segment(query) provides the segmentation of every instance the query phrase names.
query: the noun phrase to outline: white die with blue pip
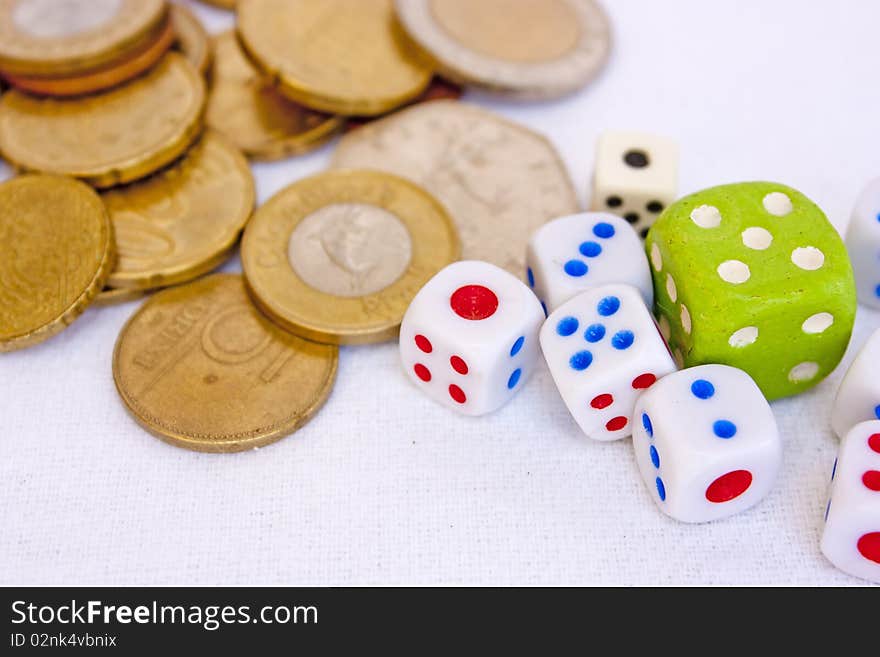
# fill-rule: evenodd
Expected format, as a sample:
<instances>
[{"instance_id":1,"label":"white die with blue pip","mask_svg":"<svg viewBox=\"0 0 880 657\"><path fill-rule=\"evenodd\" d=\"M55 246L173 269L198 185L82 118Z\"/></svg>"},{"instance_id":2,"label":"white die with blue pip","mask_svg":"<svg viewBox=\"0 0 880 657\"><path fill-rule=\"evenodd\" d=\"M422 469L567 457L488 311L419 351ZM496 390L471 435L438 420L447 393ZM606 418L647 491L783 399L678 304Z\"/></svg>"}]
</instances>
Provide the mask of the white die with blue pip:
<instances>
[{"instance_id":1,"label":"white die with blue pip","mask_svg":"<svg viewBox=\"0 0 880 657\"><path fill-rule=\"evenodd\" d=\"M880 364L880 328L869 337L869 338L858 353L842 380L832 408L832 428L839 438L843 438L853 426L861 422L872 420L880 420L880 377L877 373L877 369Z\"/></svg>"},{"instance_id":2,"label":"white die with blue pip","mask_svg":"<svg viewBox=\"0 0 880 657\"><path fill-rule=\"evenodd\" d=\"M653 284L648 262L642 242L631 226L621 218L607 213L581 213L556 219L544 225L532 235L527 248L527 280L548 313L586 289L612 283L625 283L638 288L648 308L653 306Z\"/></svg>"},{"instance_id":3,"label":"white die with blue pip","mask_svg":"<svg viewBox=\"0 0 880 657\"><path fill-rule=\"evenodd\" d=\"M588 437L601 441L616 440L630 436L633 407L639 394L660 378L675 370L675 364L639 291L630 285L615 284L588 289L563 304L552 313L541 328L540 341L544 356L562 398L578 425Z\"/></svg>"},{"instance_id":4,"label":"white die with blue pip","mask_svg":"<svg viewBox=\"0 0 880 657\"><path fill-rule=\"evenodd\" d=\"M662 511L676 520L693 523L712 521L744 511L764 498L774 485L781 464L782 446L776 422L769 404L752 378L741 370L729 366L712 364L690 368L665 377L639 398L634 413L633 446L638 467L652 497Z\"/></svg>"},{"instance_id":5,"label":"white die with blue pip","mask_svg":"<svg viewBox=\"0 0 880 657\"><path fill-rule=\"evenodd\" d=\"M535 295L517 278L496 266L482 261L461 261L448 266L436 274L415 296L402 320L399 347L405 371L417 387L442 404L466 415L481 415L494 411L512 398L532 373L538 360L538 332L545 315Z\"/></svg>"},{"instance_id":6,"label":"white die with blue pip","mask_svg":"<svg viewBox=\"0 0 880 657\"><path fill-rule=\"evenodd\" d=\"M830 496L825 512L825 522L821 543L821 551L837 568L851 575L880 583L880 420L857 424L842 439L837 458L832 467Z\"/></svg>"},{"instance_id":7,"label":"white die with blue pip","mask_svg":"<svg viewBox=\"0 0 880 657\"><path fill-rule=\"evenodd\" d=\"M876 179L867 185L857 200L846 235L846 244L853 267L859 301L864 305L876 309L880 309L880 179Z\"/></svg>"}]
</instances>

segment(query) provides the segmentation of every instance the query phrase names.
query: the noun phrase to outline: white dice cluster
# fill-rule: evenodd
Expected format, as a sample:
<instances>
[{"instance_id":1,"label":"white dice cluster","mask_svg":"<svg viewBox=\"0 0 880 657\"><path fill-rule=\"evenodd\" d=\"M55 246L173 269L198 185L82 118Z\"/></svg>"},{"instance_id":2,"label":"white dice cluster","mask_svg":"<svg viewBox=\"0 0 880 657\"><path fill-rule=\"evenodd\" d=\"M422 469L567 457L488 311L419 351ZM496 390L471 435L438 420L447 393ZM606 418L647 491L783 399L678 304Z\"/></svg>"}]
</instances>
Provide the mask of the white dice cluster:
<instances>
[{"instance_id":1,"label":"white dice cluster","mask_svg":"<svg viewBox=\"0 0 880 657\"><path fill-rule=\"evenodd\" d=\"M771 489L781 458L779 437L770 408L754 382L744 372L718 364L679 373L646 302L651 300L647 257L630 224L606 213L585 213L555 220L537 232L530 241L528 283L555 308L545 320L541 302L529 288L501 269L484 262L467 261L451 264L435 276L415 297L402 322L399 348L406 372L417 386L441 404L468 415L481 415L497 409L513 397L534 370L540 349L563 401L585 436L603 442L634 436L637 461L647 484L665 513L684 522L702 522L737 513L758 502ZM572 283L564 272L567 261L588 259L594 275Z\"/></svg>"},{"instance_id":2,"label":"white dice cluster","mask_svg":"<svg viewBox=\"0 0 880 657\"><path fill-rule=\"evenodd\" d=\"M602 137L595 181L594 204L630 215L623 219L607 212L591 212L563 217L548 223L533 235L527 248L527 285L492 264L473 261L454 263L436 274L414 298L401 324L400 352L407 375L424 392L447 407L468 415L481 415L496 410L512 398L533 372L542 353L561 397L584 435L603 442L631 437L636 463L649 493L663 513L681 522L710 522L744 511L761 501L773 488L782 461L782 443L772 410L754 380L744 371L718 363L678 370L652 314L653 292L648 260L638 234L675 195L675 149L664 141L642 135L618 134ZM852 575L880 582L880 378L874 371L880 362L880 329L865 343L842 381L832 411L832 427L842 441L835 465L821 548L832 564ZM880 179L868 187L857 206L847 239L863 303L880 307Z\"/></svg>"}]
</instances>

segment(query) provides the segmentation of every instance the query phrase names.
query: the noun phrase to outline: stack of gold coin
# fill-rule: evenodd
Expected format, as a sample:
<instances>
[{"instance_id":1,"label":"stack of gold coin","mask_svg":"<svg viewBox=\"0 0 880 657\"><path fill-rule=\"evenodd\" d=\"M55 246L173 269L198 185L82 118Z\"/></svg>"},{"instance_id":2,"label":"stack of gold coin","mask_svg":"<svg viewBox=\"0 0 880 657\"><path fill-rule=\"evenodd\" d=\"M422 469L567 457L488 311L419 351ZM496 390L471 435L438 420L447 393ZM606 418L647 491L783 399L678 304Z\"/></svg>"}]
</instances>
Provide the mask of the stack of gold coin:
<instances>
[{"instance_id":1,"label":"stack of gold coin","mask_svg":"<svg viewBox=\"0 0 880 657\"><path fill-rule=\"evenodd\" d=\"M0 149L9 160L22 169L79 177L100 189L136 180L156 171L182 155L201 133L206 85L197 71L182 55L168 52L154 68L134 80L105 92L69 99L58 99L34 96L13 88L0 99Z\"/></svg>"},{"instance_id":2,"label":"stack of gold coin","mask_svg":"<svg viewBox=\"0 0 880 657\"><path fill-rule=\"evenodd\" d=\"M183 5L157 0L0 0L0 36L9 37L0 47L0 72L15 88L0 99L0 151L21 170L76 177L104 191L104 196L115 231L119 260L106 288L95 301L101 304L124 302L151 290L188 281L210 271L228 257L252 211L255 197L252 175L241 153L216 133L201 138L206 100L205 80L213 53L208 35L196 16Z\"/></svg>"}]
</instances>

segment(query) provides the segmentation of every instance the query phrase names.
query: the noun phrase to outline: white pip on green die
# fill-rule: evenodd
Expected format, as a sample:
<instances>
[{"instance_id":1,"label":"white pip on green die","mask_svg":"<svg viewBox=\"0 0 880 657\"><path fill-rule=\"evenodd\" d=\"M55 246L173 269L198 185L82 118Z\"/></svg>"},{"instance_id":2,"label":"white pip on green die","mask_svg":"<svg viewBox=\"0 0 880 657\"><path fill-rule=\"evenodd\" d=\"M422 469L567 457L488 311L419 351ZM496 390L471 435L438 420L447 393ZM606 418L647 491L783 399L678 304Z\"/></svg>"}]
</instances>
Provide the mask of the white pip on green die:
<instances>
[{"instance_id":1,"label":"white pip on green die","mask_svg":"<svg viewBox=\"0 0 880 657\"><path fill-rule=\"evenodd\" d=\"M871 308L880 309L880 177L867 185L857 200L846 235L846 244L853 267L859 303Z\"/></svg>"},{"instance_id":2,"label":"white pip on green die","mask_svg":"<svg viewBox=\"0 0 880 657\"><path fill-rule=\"evenodd\" d=\"M837 393L832 409L832 428L839 438L843 438L856 423L872 420L880 420L880 376L877 371L880 361L880 330L876 330L869 338L860 350L844 376Z\"/></svg>"},{"instance_id":3,"label":"white pip on green die","mask_svg":"<svg viewBox=\"0 0 880 657\"><path fill-rule=\"evenodd\" d=\"M653 306L653 284L650 269L641 241L631 226L617 215L601 212L588 212L558 218L544 225L531 236L527 250L527 280L548 314L577 294L587 289L611 283L626 283L638 289L649 308Z\"/></svg>"},{"instance_id":4,"label":"white pip on green die","mask_svg":"<svg viewBox=\"0 0 880 657\"><path fill-rule=\"evenodd\" d=\"M651 226L663 210L676 199L678 184L678 146L672 139L647 133L614 131L602 133L598 141L591 199L591 209L611 212L624 218L644 238Z\"/></svg>"},{"instance_id":5,"label":"white pip on green die","mask_svg":"<svg viewBox=\"0 0 880 657\"><path fill-rule=\"evenodd\" d=\"M447 266L430 279L416 295L404 315L400 330L399 349L406 373L418 388L438 402L463 414L475 416L492 412L506 403L521 389L537 364L539 354L538 333L545 316L535 295L516 277L495 265L480 261L460 261Z\"/></svg>"},{"instance_id":6,"label":"white pip on green die","mask_svg":"<svg viewBox=\"0 0 880 657\"><path fill-rule=\"evenodd\" d=\"M637 399L633 418L633 446L638 467L652 497L662 511L676 520L693 523L712 521L741 512L763 499L773 486L781 464L782 448L776 421L768 403L755 382L743 370L723 365L704 365L673 373L660 380Z\"/></svg>"},{"instance_id":7,"label":"white pip on green die","mask_svg":"<svg viewBox=\"0 0 880 657\"><path fill-rule=\"evenodd\" d=\"M825 511L825 522L821 543L821 551L840 570L854 576L880 583L880 421L870 421L855 425L842 439L837 457L832 468L830 497Z\"/></svg>"},{"instance_id":8,"label":"white pip on green die","mask_svg":"<svg viewBox=\"0 0 880 657\"><path fill-rule=\"evenodd\" d=\"M592 439L606 441L621 439L631 435L633 406L639 394L660 378L675 370L674 362L639 291L630 285L613 284L586 290L563 304L550 315L540 330L540 344L551 374L563 400L583 432Z\"/></svg>"}]
</instances>

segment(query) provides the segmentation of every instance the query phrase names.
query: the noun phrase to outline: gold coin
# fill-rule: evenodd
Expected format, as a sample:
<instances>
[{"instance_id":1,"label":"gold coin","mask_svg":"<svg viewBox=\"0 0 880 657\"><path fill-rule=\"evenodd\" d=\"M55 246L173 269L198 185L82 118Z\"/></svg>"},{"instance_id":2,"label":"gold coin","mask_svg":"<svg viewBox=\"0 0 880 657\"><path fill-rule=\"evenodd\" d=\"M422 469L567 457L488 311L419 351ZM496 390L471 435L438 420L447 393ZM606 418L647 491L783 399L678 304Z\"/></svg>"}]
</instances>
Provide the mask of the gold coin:
<instances>
[{"instance_id":1,"label":"gold coin","mask_svg":"<svg viewBox=\"0 0 880 657\"><path fill-rule=\"evenodd\" d=\"M344 123L343 118L314 111L289 100L277 92L270 82L256 71L243 53L233 31L214 37L214 60L212 70L212 81L206 112L206 124L223 134L252 159L272 160L306 152L319 146L338 133Z\"/></svg>"},{"instance_id":2,"label":"gold coin","mask_svg":"<svg viewBox=\"0 0 880 657\"><path fill-rule=\"evenodd\" d=\"M584 86L605 66L611 46L611 29L607 16L594 0L396 0L397 15L411 38L431 56L438 71L459 83L478 85L506 95L523 98L544 98L560 96Z\"/></svg>"},{"instance_id":3,"label":"gold coin","mask_svg":"<svg viewBox=\"0 0 880 657\"><path fill-rule=\"evenodd\" d=\"M429 83L432 72L424 54L410 42L395 19L391 0L239 0L238 5L238 29L242 44L257 66L278 83L280 91L296 102L329 113L348 115L374 115L384 113L418 96Z\"/></svg>"},{"instance_id":4,"label":"gold coin","mask_svg":"<svg viewBox=\"0 0 880 657\"><path fill-rule=\"evenodd\" d=\"M8 159L23 169L69 175L83 179L97 187L106 187L135 180L151 173L174 160L189 147L201 131L205 91L204 81L191 64L178 53L169 53L150 72L124 85L103 93L75 99L36 98L14 90L0 97L0 149Z\"/></svg>"},{"instance_id":5,"label":"gold coin","mask_svg":"<svg viewBox=\"0 0 880 657\"><path fill-rule=\"evenodd\" d=\"M197 145L173 166L139 182L107 191L102 196L113 223L118 255L117 265L108 282L111 287L142 289L158 288L185 282L214 269L228 257L253 209L255 198L254 181L247 162L241 153L218 135L208 132Z\"/></svg>"},{"instance_id":6,"label":"gold coin","mask_svg":"<svg viewBox=\"0 0 880 657\"><path fill-rule=\"evenodd\" d=\"M211 63L211 48L208 34L201 22L189 9L179 4L175 3L171 5L170 16L177 39L177 46L180 51L201 74L206 74Z\"/></svg>"},{"instance_id":7,"label":"gold coin","mask_svg":"<svg viewBox=\"0 0 880 657\"><path fill-rule=\"evenodd\" d=\"M167 6L164 0L0 0L0 69L9 74L27 76L54 75L75 75L104 66L125 56L141 42L146 35L166 18Z\"/></svg>"},{"instance_id":8,"label":"gold coin","mask_svg":"<svg viewBox=\"0 0 880 657\"><path fill-rule=\"evenodd\" d=\"M0 322L0 352L15 350L41 342L61 331L79 316L103 287L113 265L114 252L111 226L106 210L97 194L87 186L73 179L41 175L25 175L0 184Z\"/></svg>"},{"instance_id":9,"label":"gold coin","mask_svg":"<svg viewBox=\"0 0 880 657\"><path fill-rule=\"evenodd\" d=\"M219 274L157 293L139 309L122 330L115 347L112 370L119 394L136 420L151 433L176 446L207 452L234 452L264 446L290 434L310 419L328 398L334 383L338 359L338 348L299 339L270 323L250 302L240 275Z\"/></svg>"},{"instance_id":10,"label":"gold coin","mask_svg":"<svg viewBox=\"0 0 880 657\"><path fill-rule=\"evenodd\" d=\"M413 106L358 129L343 137L334 153L333 166L345 168L373 168L402 176L425 188L444 204L454 219L463 242L464 260L487 260L522 278L527 241L534 231L549 220L577 212L579 207L575 192L565 167L553 145L541 135L480 108L455 101L438 100Z\"/></svg>"},{"instance_id":11,"label":"gold coin","mask_svg":"<svg viewBox=\"0 0 880 657\"><path fill-rule=\"evenodd\" d=\"M283 327L305 338L336 344L359 344L394 339L405 311L415 294L436 272L457 259L460 248L455 229L443 206L424 190L403 179L376 171L335 171L302 180L279 192L258 210L246 228L241 251L242 263L248 285L256 304Z\"/></svg>"},{"instance_id":12,"label":"gold coin","mask_svg":"<svg viewBox=\"0 0 880 657\"><path fill-rule=\"evenodd\" d=\"M109 288L103 289L95 298L92 305L96 307L105 307L129 302L141 299L149 294L151 290L138 290Z\"/></svg>"},{"instance_id":13,"label":"gold coin","mask_svg":"<svg viewBox=\"0 0 880 657\"><path fill-rule=\"evenodd\" d=\"M155 34L150 34L150 40L144 44L142 49L131 57L104 68L91 71L71 77L28 77L7 75L6 79L14 86L27 92L58 97L67 97L93 93L111 88L138 76L152 67L158 62L175 41L175 34L172 24L168 21L164 21Z\"/></svg>"}]
</instances>

